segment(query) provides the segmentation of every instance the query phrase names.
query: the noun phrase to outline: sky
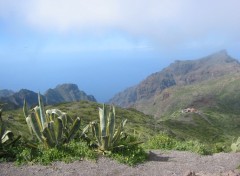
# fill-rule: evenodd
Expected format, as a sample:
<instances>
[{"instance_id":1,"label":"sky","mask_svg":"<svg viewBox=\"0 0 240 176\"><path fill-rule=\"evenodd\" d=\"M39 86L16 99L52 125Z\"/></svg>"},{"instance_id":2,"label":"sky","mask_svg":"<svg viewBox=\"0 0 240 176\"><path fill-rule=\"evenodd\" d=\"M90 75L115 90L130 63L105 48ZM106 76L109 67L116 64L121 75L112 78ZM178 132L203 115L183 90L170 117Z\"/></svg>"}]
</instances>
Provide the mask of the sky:
<instances>
[{"instance_id":1,"label":"sky","mask_svg":"<svg viewBox=\"0 0 240 176\"><path fill-rule=\"evenodd\" d=\"M240 55L239 49L240 45L240 0L234 0L140 0L23 0L0 0L0 89L10 89L15 91L24 88L43 93L49 88L54 88L57 84L68 83L76 83L79 88L88 94L92 94L100 102L106 102L118 92L137 84L152 73L159 71L176 60L197 59L221 50L225 48L232 57L239 59Z\"/></svg>"}]
</instances>

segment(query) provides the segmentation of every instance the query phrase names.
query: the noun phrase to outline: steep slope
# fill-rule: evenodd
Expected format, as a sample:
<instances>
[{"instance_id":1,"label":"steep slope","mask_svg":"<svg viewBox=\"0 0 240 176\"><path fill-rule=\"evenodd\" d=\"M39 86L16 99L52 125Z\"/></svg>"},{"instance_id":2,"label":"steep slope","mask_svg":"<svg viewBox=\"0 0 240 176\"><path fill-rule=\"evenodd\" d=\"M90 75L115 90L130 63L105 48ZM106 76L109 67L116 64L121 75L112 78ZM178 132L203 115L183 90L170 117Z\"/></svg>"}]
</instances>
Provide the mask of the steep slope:
<instances>
[{"instance_id":1,"label":"steep slope","mask_svg":"<svg viewBox=\"0 0 240 176\"><path fill-rule=\"evenodd\" d=\"M221 51L206 57L200 59L194 60L181 61L177 61L161 71L153 74L148 77L136 86L129 88L124 91L119 93L112 98L109 102L123 107L128 107L132 106L134 107L141 102L148 101L152 102L160 93L163 98L167 98L169 95L167 91L163 92L166 88L179 87L196 84L207 81L214 80L218 79L227 75L235 74L240 74L240 65L238 61L229 56L225 50ZM138 111L142 109L137 107ZM154 114L154 112L151 113Z\"/></svg>"},{"instance_id":2,"label":"steep slope","mask_svg":"<svg viewBox=\"0 0 240 176\"><path fill-rule=\"evenodd\" d=\"M153 74L148 77L138 85L128 89L116 95L110 102L117 105L125 107L132 107L146 114L154 116L155 121L155 127L163 130L172 135L182 139L196 139L207 143L230 142L240 134L240 65L238 61L232 58L224 50L198 60L181 61L177 61L161 71Z\"/></svg>"},{"instance_id":3,"label":"steep slope","mask_svg":"<svg viewBox=\"0 0 240 176\"><path fill-rule=\"evenodd\" d=\"M84 92L79 90L78 86L75 84L61 84L63 85L58 85L56 88L47 90L45 94L46 102L48 104L54 104L64 102L72 102L82 100L96 101L96 100L92 95L88 95Z\"/></svg>"}]
</instances>

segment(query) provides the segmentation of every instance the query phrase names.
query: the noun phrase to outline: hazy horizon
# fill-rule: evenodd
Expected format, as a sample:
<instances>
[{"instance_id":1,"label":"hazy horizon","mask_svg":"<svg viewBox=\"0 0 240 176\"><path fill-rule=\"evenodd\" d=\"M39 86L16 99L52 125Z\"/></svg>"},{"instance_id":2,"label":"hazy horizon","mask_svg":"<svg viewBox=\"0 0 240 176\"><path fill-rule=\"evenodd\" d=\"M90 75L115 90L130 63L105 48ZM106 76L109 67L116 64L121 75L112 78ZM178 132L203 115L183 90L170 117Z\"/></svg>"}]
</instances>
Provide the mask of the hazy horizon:
<instances>
[{"instance_id":1,"label":"hazy horizon","mask_svg":"<svg viewBox=\"0 0 240 176\"><path fill-rule=\"evenodd\" d=\"M240 56L239 50L240 44L240 14L239 9L240 1L236 0L209 1L184 0L160 1L152 0L134 1L118 0L114 1L110 0L101 1L93 0L84 0L80 1L74 0L65 1L61 0L27 0L23 1L13 0L0 0L0 76L0 89L11 89L15 91L23 88L44 93L49 88L53 88L59 84L66 83L73 83L88 94L92 94L99 102L104 102L123 89L135 85L152 73L156 72L167 66L175 60L197 59L224 49L233 57L239 60Z\"/></svg>"}]
</instances>

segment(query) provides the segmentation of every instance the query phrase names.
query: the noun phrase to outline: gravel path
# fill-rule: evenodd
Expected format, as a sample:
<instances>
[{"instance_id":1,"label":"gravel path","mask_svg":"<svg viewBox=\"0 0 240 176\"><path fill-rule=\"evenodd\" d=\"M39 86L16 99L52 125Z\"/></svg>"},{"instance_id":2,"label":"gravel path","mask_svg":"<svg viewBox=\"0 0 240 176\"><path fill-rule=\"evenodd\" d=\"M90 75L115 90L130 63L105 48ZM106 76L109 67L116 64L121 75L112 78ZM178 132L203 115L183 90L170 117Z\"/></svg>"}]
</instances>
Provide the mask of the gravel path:
<instances>
[{"instance_id":1,"label":"gravel path","mask_svg":"<svg viewBox=\"0 0 240 176\"><path fill-rule=\"evenodd\" d=\"M240 176L240 171L236 170L240 163L240 153L221 153L215 154L211 156L202 156L192 153L188 152L174 151L165 152L157 151L149 151L149 161L134 167L130 167L126 165L121 164L108 158L102 157L96 162L90 161L78 161L68 164L62 162L58 162L54 163L50 166L32 165L33 166L27 165L18 167L11 163L0 163L0 175L3 176L61 176L95 176L104 175L108 176L112 175L117 176L162 176L221 176Z\"/></svg>"}]
</instances>

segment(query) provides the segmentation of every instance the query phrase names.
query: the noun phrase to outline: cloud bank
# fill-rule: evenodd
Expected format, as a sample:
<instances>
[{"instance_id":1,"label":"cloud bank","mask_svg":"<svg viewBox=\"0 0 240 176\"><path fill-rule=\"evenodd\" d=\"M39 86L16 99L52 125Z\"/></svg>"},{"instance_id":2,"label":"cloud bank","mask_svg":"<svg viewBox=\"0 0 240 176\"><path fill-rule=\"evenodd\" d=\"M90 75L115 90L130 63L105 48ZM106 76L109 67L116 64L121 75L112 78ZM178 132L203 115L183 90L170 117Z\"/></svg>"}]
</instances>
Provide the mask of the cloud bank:
<instances>
[{"instance_id":1,"label":"cloud bank","mask_svg":"<svg viewBox=\"0 0 240 176\"><path fill-rule=\"evenodd\" d=\"M149 38L161 46L173 47L181 45L190 48L212 45L221 45L228 43L239 42L240 38L240 15L239 10L240 4L240 0L204 0L200 1L196 0L130 0L51 0L0 0L0 19L13 20L20 21L35 30L42 32L56 32L64 35L73 32L78 32L83 35L86 33L94 35L104 35L111 31L118 31L130 34L137 38L138 36Z\"/></svg>"}]
</instances>

